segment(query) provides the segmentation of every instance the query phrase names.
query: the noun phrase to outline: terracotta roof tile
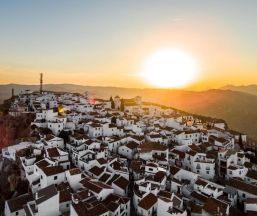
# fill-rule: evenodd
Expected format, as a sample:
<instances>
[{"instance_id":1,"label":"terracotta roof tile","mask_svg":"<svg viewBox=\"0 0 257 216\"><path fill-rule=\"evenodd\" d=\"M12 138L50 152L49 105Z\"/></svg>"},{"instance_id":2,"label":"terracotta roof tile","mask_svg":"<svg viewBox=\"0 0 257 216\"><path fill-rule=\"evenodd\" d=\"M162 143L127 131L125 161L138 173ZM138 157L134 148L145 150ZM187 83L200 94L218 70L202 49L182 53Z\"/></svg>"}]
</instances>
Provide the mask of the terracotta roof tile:
<instances>
[{"instance_id":1,"label":"terracotta roof tile","mask_svg":"<svg viewBox=\"0 0 257 216\"><path fill-rule=\"evenodd\" d=\"M50 167L46 167L42 168L42 171L48 176L50 176L58 174L64 172L64 171L63 167L59 166L52 166Z\"/></svg>"},{"instance_id":2,"label":"terracotta roof tile","mask_svg":"<svg viewBox=\"0 0 257 216\"><path fill-rule=\"evenodd\" d=\"M124 190L128 187L129 183L129 181L122 176L121 176L112 183L123 189Z\"/></svg>"},{"instance_id":3,"label":"terracotta roof tile","mask_svg":"<svg viewBox=\"0 0 257 216\"><path fill-rule=\"evenodd\" d=\"M157 203L157 198L154 194L150 193L142 199L139 203L138 206L146 210L149 210L151 207Z\"/></svg>"}]
</instances>

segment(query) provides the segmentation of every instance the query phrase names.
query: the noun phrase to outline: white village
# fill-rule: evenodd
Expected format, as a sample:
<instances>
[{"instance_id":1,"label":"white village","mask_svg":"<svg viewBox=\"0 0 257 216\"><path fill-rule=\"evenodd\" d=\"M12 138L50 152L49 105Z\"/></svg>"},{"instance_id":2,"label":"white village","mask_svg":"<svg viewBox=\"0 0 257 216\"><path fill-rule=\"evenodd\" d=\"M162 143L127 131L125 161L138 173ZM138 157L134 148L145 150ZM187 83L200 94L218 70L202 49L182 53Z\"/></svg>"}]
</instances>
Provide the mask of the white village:
<instances>
[{"instance_id":1,"label":"white village","mask_svg":"<svg viewBox=\"0 0 257 216\"><path fill-rule=\"evenodd\" d=\"M99 99L89 92L82 94L76 93L43 91L41 87L40 91L24 90L14 97L8 114L15 117L29 113L34 115L34 119L30 124L30 131L31 137L26 137L18 143L12 144L2 150L2 159L11 160L18 164L22 173L20 177L28 182L29 188L27 193L21 194L5 201L4 216L11 216L126 216L134 215L143 216L165 216L236 215L239 204L246 215L257 215L257 165L251 162L247 155L253 154L240 148L247 142L247 135L229 129L225 122L217 120L208 121L172 108L146 102L139 96L127 100L115 95L109 99Z\"/></svg>"}]
</instances>

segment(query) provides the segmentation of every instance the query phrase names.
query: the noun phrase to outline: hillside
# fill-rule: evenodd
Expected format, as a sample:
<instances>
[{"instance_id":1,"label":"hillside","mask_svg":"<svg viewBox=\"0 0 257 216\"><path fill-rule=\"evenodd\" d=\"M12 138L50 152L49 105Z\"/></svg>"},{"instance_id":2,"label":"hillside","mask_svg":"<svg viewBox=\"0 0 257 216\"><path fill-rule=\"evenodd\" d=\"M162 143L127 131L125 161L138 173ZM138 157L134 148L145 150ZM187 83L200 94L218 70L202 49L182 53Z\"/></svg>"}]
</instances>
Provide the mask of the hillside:
<instances>
[{"instance_id":1,"label":"hillside","mask_svg":"<svg viewBox=\"0 0 257 216\"><path fill-rule=\"evenodd\" d=\"M30 114L25 114L23 115L18 117L14 117L6 115L4 116L0 116L0 138L1 136L0 143L0 149L1 149L11 144L15 144L17 140L21 139L19 138L29 137L30 133L30 122L34 119L34 115Z\"/></svg>"},{"instance_id":2,"label":"hillside","mask_svg":"<svg viewBox=\"0 0 257 216\"><path fill-rule=\"evenodd\" d=\"M251 94L256 95L257 95L257 85L248 85L236 86L232 85L228 85L221 88L221 89L225 90L229 90L238 91Z\"/></svg>"},{"instance_id":3,"label":"hillside","mask_svg":"<svg viewBox=\"0 0 257 216\"><path fill-rule=\"evenodd\" d=\"M56 91L75 92L84 93L82 92L88 91L97 97L104 98L108 98L111 96L119 95L125 98L133 97L137 95L142 96L144 101L147 101L162 104L193 113L223 119L227 122L230 128L236 130L249 134L253 138L257 139L257 95L249 94L241 92L228 90L211 90L199 92L176 90L154 89L117 88L115 87L99 87L65 84L51 84L47 85L44 85L44 89ZM14 88L16 93L23 89L38 90L38 85L19 85L11 84L9 85L4 85L0 86L1 97L5 96L6 97L11 95L11 88Z\"/></svg>"},{"instance_id":4,"label":"hillside","mask_svg":"<svg viewBox=\"0 0 257 216\"><path fill-rule=\"evenodd\" d=\"M239 92L215 90L211 90L206 92L194 93L181 96L182 99L180 103L176 102L172 103L173 106L190 112L209 116L224 119L228 124L230 128L243 132L249 135L255 139L257 139L257 96Z\"/></svg>"}]
</instances>

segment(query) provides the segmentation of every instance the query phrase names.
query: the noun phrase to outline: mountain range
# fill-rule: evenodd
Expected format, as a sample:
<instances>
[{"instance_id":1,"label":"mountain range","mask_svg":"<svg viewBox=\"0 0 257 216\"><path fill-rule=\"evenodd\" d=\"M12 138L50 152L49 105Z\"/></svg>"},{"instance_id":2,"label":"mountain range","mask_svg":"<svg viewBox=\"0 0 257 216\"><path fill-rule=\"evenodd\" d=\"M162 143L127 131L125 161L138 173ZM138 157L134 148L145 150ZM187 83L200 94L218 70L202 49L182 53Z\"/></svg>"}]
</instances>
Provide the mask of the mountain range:
<instances>
[{"instance_id":1,"label":"mountain range","mask_svg":"<svg viewBox=\"0 0 257 216\"><path fill-rule=\"evenodd\" d=\"M111 87L88 86L69 84L47 84L43 86L43 88L50 91L71 92L83 93L86 91L90 92L93 96L106 99L117 95L124 98L129 98L137 96L137 95L142 97L144 101L151 102L173 107L190 113L223 119L227 122L230 128L247 134L252 138L257 139L257 85L245 86L226 86L220 89L212 89L204 91L169 90L167 89L147 89L133 88ZM36 85L27 85L9 84L7 85L0 85L0 103L5 99L11 96L11 89L14 88L16 94L25 89L38 90L40 86Z\"/></svg>"},{"instance_id":2,"label":"mountain range","mask_svg":"<svg viewBox=\"0 0 257 216\"><path fill-rule=\"evenodd\" d=\"M226 90L230 90L243 92L255 95L257 95L257 85L246 85L236 86L232 85L228 85L223 87L220 89Z\"/></svg>"}]
</instances>

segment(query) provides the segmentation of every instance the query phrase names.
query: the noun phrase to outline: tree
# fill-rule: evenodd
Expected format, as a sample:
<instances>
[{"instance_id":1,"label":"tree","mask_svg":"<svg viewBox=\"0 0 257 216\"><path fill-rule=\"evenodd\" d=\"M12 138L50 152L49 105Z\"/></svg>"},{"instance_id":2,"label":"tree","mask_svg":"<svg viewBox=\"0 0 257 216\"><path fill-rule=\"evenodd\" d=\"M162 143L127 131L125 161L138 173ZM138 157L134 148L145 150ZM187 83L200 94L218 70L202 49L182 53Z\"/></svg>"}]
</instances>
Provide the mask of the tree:
<instances>
[{"instance_id":1,"label":"tree","mask_svg":"<svg viewBox=\"0 0 257 216\"><path fill-rule=\"evenodd\" d=\"M63 139L64 140L64 144L67 144L65 143L69 142L69 132L67 131L62 130L59 135L59 137Z\"/></svg>"},{"instance_id":2,"label":"tree","mask_svg":"<svg viewBox=\"0 0 257 216\"><path fill-rule=\"evenodd\" d=\"M114 115L111 119L111 123L116 124L116 121L117 119Z\"/></svg>"},{"instance_id":3,"label":"tree","mask_svg":"<svg viewBox=\"0 0 257 216\"><path fill-rule=\"evenodd\" d=\"M33 124L32 126L31 124L31 130L35 130L37 127L37 126Z\"/></svg>"},{"instance_id":4,"label":"tree","mask_svg":"<svg viewBox=\"0 0 257 216\"><path fill-rule=\"evenodd\" d=\"M114 109L115 108L115 104L113 99L111 95L110 99L111 103L111 108Z\"/></svg>"},{"instance_id":5,"label":"tree","mask_svg":"<svg viewBox=\"0 0 257 216\"><path fill-rule=\"evenodd\" d=\"M124 105L124 99L121 99L120 111L121 110L123 112L125 108Z\"/></svg>"},{"instance_id":6,"label":"tree","mask_svg":"<svg viewBox=\"0 0 257 216\"><path fill-rule=\"evenodd\" d=\"M8 114L8 112L10 108L12 100L10 99L8 99L4 101L3 104L0 104L0 114L1 112L3 116Z\"/></svg>"},{"instance_id":7,"label":"tree","mask_svg":"<svg viewBox=\"0 0 257 216\"><path fill-rule=\"evenodd\" d=\"M239 145L241 149L244 149L242 138L242 135L240 133L239 138Z\"/></svg>"}]
</instances>

